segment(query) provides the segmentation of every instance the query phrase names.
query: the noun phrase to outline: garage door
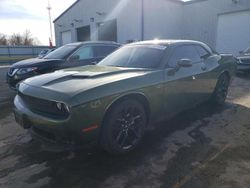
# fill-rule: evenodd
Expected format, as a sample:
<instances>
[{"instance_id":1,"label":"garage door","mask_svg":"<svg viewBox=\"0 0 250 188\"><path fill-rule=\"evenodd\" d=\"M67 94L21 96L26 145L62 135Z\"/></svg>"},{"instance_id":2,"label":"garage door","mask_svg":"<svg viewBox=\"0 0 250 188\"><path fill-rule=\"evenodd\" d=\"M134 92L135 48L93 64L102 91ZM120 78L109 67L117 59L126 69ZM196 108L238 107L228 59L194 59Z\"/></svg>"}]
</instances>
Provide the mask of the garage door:
<instances>
[{"instance_id":1,"label":"garage door","mask_svg":"<svg viewBox=\"0 0 250 188\"><path fill-rule=\"evenodd\" d=\"M90 25L79 28L76 29L77 33L77 41L90 41L90 26L88 26Z\"/></svg>"},{"instance_id":2,"label":"garage door","mask_svg":"<svg viewBox=\"0 0 250 188\"><path fill-rule=\"evenodd\" d=\"M61 33L62 41L62 45L64 45L72 42L71 37L71 31L66 31Z\"/></svg>"},{"instance_id":3,"label":"garage door","mask_svg":"<svg viewBox=\"0 0 250 188\"><path fill-rule=\"evenodd\" d=\"M248 46L250 46L250 11L241 11L243 12L239 12L233 13L220 15L218 18L217 39L216 47L218 52L223 53L232 53L235 55L237 55L239 51L243 50L244 49Z\"/></svg>"},{"instance_id":4,"label":"garage door","mask_svg":"<svg viewBox=\"0 0 250 188\"><path fill-rule=\"evenodd\" d=\"M117 21L115 20L109 20L111 21L101 22L103 23L98 23L98 40L103 41L113 41L117 42Z\"/></svg>"}]
</instances>

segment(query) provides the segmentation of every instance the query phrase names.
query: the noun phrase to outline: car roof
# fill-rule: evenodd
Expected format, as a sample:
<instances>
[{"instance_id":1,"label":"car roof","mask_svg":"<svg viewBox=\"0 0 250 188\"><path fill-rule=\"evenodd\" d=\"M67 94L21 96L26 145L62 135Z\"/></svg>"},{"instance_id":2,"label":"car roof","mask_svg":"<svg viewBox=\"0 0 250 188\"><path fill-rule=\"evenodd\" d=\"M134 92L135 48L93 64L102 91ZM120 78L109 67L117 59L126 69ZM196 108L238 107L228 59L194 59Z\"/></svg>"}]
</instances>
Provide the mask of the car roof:
<instances>
[{"instance_id":1,"label":"car roof","mask_svg":"<svg viewBox=\"0 0 250 188\"><path fill-rule=\"evenodd\" d=\"M97 44L102 45L110 45L121 46L121 44L111 41L87 41L85 42L78 42L66 44L67 45L81 46L84 45L99 45Z\"/></svg>"},{"instance_id":2,"label":"car roof","mask_svg":"<svg viewBox=\"0 0 250 188\"><path fill-rule=\"evenodd\" d=\"M147 41L142 41L129 44L130 45L154 45L154 44L158 45L162 45L167 46L171 45L186 44L196 44L203 45L205 44L199 41L189 40L149 40Z\"/></svg>"}]
</instances>

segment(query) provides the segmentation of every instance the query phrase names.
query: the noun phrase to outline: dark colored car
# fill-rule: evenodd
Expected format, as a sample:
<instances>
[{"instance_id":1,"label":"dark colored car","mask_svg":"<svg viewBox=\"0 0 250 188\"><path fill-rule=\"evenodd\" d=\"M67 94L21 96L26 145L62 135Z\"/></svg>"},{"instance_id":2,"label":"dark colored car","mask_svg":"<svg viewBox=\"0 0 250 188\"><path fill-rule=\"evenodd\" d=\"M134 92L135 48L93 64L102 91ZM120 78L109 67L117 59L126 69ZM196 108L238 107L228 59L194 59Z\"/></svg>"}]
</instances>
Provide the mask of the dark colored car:
<instances>
[{"instance_id":1,"label":"dark colored car","mask_svg":"<svg viewBox=\"0 0 250 188\"><path fill-rule=\"evenodd\" d=\"M238 59L237 64L237 72L240 73L250 73L250 47L249 47L243 51L241 51L239 56L236 58Z\"/></svg>"},{"instance_id":2,"label":"dark colored car","mask_svg":"<svg viewBox=\"0 0 250 188\"><path fill-rule=\"evenodd\" d=\"M21 81L30 77L54 71L60 69L66 68L87 65L92 64L98 62L121 46L120 44L112 42L80 42L78 43L73 43L65 45L55 50L42 58L37 58L24 60L16 63L12 65L7 73L6 78L7 78L7 82L11 88L15 89L17 84Z\"/></svg>"},{"instance_id":3,"label":"dark colored car","mask_svg":"<svg viewBox=\"0 0 250 188\"><path fill-rule=\"evenodd\" d=\"M49 48L51 49L45 49L43 50L38 54L38 58L42 58L49 54L50 53L56 49L54 48Z\"/></svg>"},{"instance_id":4,"label":"dark colored car","mask_svg":"<svg viewBox=\"0 0 250 188\"><path fill-rule=\"evenodd\" d=\"M227 96L228 88L236 69L236 59L231 55L220 55L214 52L204 43L193 41L170 40L140 42L126 45L104 59L96 65L91 65L62 70L28 79L19 85L18 93L14 100L16 121L30 132L34 138L53 146L71 147L94 143L98 143L106 150L113 153L125 153L135 148L143 137L145 129L153 125L158 121L169 118L186 109L191 108L200 103L210 99L218 104L223 104Z\"/></svg>"}]
</instances>

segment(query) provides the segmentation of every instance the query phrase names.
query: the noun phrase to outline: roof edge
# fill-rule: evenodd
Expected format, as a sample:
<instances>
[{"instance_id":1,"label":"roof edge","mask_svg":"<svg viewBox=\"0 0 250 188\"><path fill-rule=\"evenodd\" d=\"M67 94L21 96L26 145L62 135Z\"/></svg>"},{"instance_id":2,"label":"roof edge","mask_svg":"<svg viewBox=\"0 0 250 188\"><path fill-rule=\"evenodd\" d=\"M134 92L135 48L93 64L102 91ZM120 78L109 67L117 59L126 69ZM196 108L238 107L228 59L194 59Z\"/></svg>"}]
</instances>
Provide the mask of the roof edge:
<instances>
[{"instance_id":1,"label":"roof edge","mask_svg":"<svg viewBox=\"0 0 250 188\"><path fill-rule=\"evenodd\" d=\"M177 3L184 4L184 5L196 3L206 1L208 0L195 0L185 1L187 2L180 0L169 0L169 1ZM60 18L73 7L79 2L80 2L80 0L76 0L74 3L63 12L55 19L53 20L53 24L54 23Z\"/></svg>"},{"instance_id":2,"label":"roof edge","mask_svg":"<svg viewBox=\"0 0 250 188\"><path fill-rule=\"evenodd\" d=\"M185 1L187 2L182 1L183 4L186 5L196 3L204 2L205 1L209 1L207 0L191 0L189 1Z\"/></svg>"},{"instance_id":3,"label":"roof edge","mask_svg":"<svg viewBox=\"0 0 250 188\"><path fill-rule=\"evenodd\" d=\"M53 20L53 24L54 23L60 18L73 7L81 0L76 0L75 2L64 11L55 19Z\"/></svg>"}]
</instances>

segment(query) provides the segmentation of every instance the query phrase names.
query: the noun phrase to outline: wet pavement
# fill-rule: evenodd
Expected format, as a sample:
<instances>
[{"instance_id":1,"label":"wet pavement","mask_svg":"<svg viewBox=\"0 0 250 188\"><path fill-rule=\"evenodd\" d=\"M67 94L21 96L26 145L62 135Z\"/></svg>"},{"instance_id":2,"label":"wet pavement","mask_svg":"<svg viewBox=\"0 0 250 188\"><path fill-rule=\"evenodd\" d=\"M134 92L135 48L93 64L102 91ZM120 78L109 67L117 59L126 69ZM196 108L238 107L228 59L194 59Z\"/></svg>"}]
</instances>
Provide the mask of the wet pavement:
<instances>
[{"instance_id":1,"label":"wet pavement","mask_svg":"<svg viewBox=\"0 0 250 188\"><path fill-rule=\"evenodd\" d=\"M9 89L4 82L4 78L1 77L0 92L0 187L23 187L27 188L32 187L96 187L130 187L201 188L211 187L226 188L249 187L250 183L250 93L250 78L236 78L232 84L226 105L222 107L217 107L207 103L201 105L195 108L182 113L170 120L158 124L154 130L147 132L142 143L137 150L123 156L113 156L95 148L73 152L66 152L54 153L46 151L41 145L30 138L29 134L16 124L12 112L12 101L15 93ZM7 68L0 68L0 77Z\"/></svg>"}]
</instances>

